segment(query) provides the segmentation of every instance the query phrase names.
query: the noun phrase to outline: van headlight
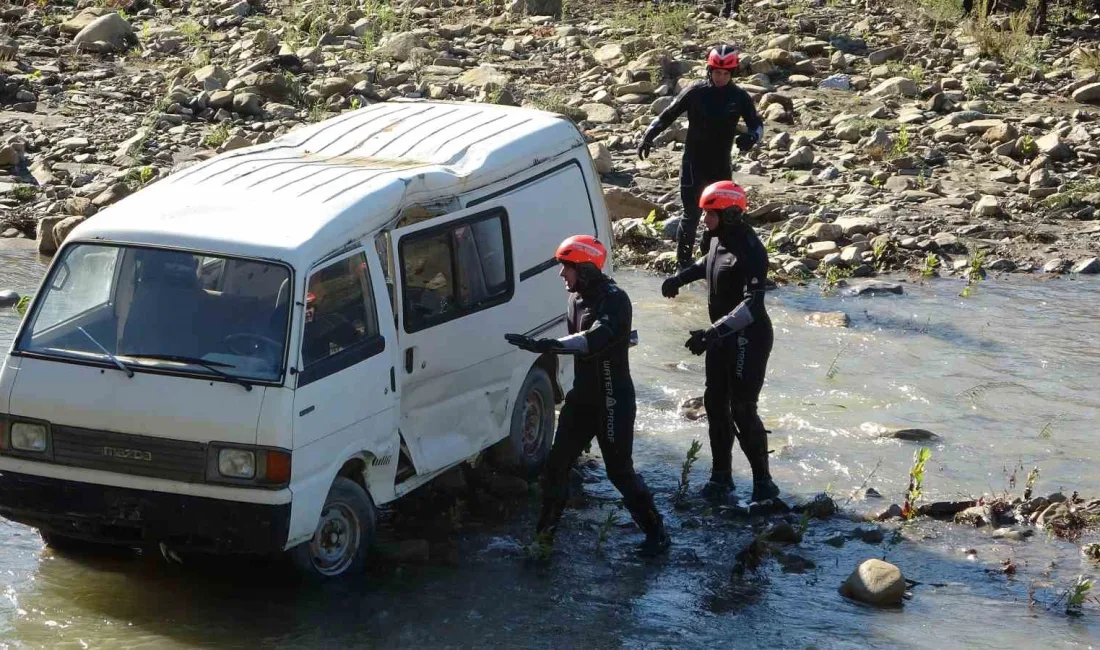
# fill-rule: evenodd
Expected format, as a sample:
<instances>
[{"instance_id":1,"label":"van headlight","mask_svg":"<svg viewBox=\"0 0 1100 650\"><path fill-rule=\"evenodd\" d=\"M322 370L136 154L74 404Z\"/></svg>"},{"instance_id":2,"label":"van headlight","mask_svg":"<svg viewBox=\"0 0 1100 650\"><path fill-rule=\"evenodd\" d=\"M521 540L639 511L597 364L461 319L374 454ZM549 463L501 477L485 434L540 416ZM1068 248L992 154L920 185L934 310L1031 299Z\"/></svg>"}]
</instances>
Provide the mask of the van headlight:
<instances>
[{"instance_id":1,"label":"van headlight","mask_svg":"<svg viewBox=\"0 0 1100 650\"><path fill-rule=\"evenodd\" d=\"M253 451L229 448L219 450L218 457L218 471L223 477L238 479L253 479L256 474L256 457Z\"/></svg>"},{"instance_id":2,"label":"van headlight","mask_svg":"<svg viewBox=\"0 0 1100 650\"><path fill-rule=\"evenodd\" d=\"M41 453L46 451L48 446L48 435L46 426L42 424L23 422L16 422L11 424L10 439L11 447L16 450Z\"/></svg>"}]
</instances>

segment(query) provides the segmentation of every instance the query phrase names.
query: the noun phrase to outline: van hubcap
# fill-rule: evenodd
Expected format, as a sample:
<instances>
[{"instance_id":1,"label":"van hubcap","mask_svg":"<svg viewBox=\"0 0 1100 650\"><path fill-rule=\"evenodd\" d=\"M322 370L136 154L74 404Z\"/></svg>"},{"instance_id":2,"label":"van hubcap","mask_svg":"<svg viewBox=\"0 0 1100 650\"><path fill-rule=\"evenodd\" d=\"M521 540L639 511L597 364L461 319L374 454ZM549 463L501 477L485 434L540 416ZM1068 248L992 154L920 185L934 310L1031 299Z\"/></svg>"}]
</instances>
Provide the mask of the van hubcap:
<instances>
[{"instance_id":1,"label":"van hubcap","mask_svg":"<svg viewBox=\"0 0 1100 650\"><path fill-rule=\"evenodd\" d=\"M538 457L541 450L544 435L543 426L545 407L541 394L536 391L531 391L527 396L524 406L523 421L523 453L527 458L534 459Z\"/></svg>"},{"instance_id":2,"label":"van hubcap","mask_svg":"<svg viewBox=\"0 0 1100 650\"><path fill-rule=\"evenodd\" d=\"M317 530L310 544L312 560L317 571L325 575L338 575L347 569L353 561L358 550L360 541L360 525L354 510L345 504L337 502L326 505L321 517Z\"/></svg>"}]
</instances>

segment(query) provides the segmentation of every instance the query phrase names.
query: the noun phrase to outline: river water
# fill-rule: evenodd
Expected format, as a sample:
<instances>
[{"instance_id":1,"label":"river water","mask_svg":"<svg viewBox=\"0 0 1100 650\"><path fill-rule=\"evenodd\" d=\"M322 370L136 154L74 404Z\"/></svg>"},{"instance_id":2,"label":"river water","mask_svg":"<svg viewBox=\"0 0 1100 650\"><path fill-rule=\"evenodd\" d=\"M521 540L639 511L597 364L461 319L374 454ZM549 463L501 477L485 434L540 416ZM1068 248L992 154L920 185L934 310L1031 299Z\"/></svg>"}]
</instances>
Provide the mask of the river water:
<instances>
[{"instance_id":1,"label":"river water","mask_svg":"<svg viewBox=\"0 0 1100 650\"><path fill-rule=\"evenodd\" d=\"M262 562L220 561L182 567L128 554L73 559L45 549L34 530L0 519L0 648L510 647L567 648L759 647L838 648L1090 648L1100 646L1100 605L1088 605L1080 618L1066 616L1059 596L1078 574L1100 578L1100 567L1080 556L1078 544L1036 536L1020 543L992 539L988 530L917 521L879 545L853 540L837 549L822 542L856 525L844 519L812 523L796 553L816 565L797 573L769 561L759 573L731 578L734 554L754 535L748 523L670 508L684 454L694 437L705 443L691 476L696 490L710 470L705 423L685 420L676 408L683 399L703 394L703 363L681 347L688 330L702 325L706 310L702 286L687 287L673 303L659 297L659 277L627 270L618 279L633 299L641 343L631 353L640 406L634 457L671 525L675 545L666 561L640 562L629 553L638 533L628 526L612 530L599 553L597 530L616 494L604 479L584 487L600 506L568 511L552 565L537 568L524 561L519 545L529 540L533 514L529 506L504 519L474 521L450 534L458 560L373 574L362 584L307 589ZM791 501L829 489L841 504L865 481L886 499L855 497L847 508L864 513L902 500L916 444L878 437L887 428L921 428L937 432L925 480L926 500L946 500L1004 491L1014 470L1021 485L1029 469L1039 466L1038 494L1077 489L1086 497L1100 496L1100 451L1095 424L1100 420L1100 320L1100 283L1067 277L1049 281L1013 277L986 280L966 299L956 279L906 282L903 296L857 297L824 296L819 285L781 288L767 295L777 336L760 408L771 433L773 475ZM859 562L870 557L886 558L917 583L899 610L875 610L839 597L837 587ZM32 292L45 264L31 251L0 250L0 287ZM825 328L807 323L807 313L842 310L851 317L851 328ZM19 319L7 309L0 313L0 347L7 349ZM742 497L747 493L748 467L735 449L735 474ZM1020 567L1012 578L995 571L1006 558Z\"/></svg>"}]
</instances>

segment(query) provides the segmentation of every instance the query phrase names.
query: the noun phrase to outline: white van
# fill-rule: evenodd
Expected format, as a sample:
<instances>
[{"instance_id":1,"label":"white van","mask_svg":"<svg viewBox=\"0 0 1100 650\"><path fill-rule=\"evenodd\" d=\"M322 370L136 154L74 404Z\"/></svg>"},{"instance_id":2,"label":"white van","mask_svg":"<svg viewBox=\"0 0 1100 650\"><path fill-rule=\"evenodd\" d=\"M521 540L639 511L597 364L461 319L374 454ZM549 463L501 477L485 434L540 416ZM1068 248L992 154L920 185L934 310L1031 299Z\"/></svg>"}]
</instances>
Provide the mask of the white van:
<instances>
[{"instance_id":1,"label":"white van","mask_svg":"<svg viewBox=\"0 0 1100 650\"><path fill-rule=\"evenodd\" d=\"M375 506L391 502L456 465L488 456L531 476L539 470L553 440L554 408L573 381L569 357L537 356L507 344L505 332L564 336L566 296L553 256L557 243L571 234L593 234L610 245L611 233L600 184L582 135L572 123L548 112L492 105L415 101L379 103L296 131L271 143L223 154L181 171L111 206L74 230L57 253L4 362L0 384L0 515L39 528L47 544L60 547L96 542L210 551L261 553L288 550L308 574L333 578L363 568L375 530Z\"/></svg>"}]
</instances>

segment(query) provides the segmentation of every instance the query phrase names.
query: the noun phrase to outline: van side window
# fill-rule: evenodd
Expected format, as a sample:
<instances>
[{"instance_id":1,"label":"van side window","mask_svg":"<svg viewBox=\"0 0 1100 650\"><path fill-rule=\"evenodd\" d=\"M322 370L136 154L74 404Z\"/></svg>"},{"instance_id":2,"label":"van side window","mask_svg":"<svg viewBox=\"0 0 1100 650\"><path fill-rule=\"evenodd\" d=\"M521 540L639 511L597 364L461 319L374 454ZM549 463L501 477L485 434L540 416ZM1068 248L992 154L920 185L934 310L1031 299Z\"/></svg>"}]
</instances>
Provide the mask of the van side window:
<instances>
[{"instance_id":1,"label":"van side window","mask_svg":"<svg viewBox=\"0 0 1100 650\"><path fill-rule=\"evenodd\" d=\"M406 331L413 332L509 301L513 291L511 253L508 237L506 215L502 209L496 208L488 212L468 219L410 235L402 239L400 244L403 275L404 314Z\"/></svg>"},{"instance_id":2,"label":"van side window","mask_svg":"<svg viewBox=\"0 0 1100 650\"><path fill-rule=\"evenodd\" d=\"M378 336L379 332L376 311L374 307L369 276L365 254L359 253L339 261L316 272L310 277L307 290L302 350L302 360L305 367L334 355L362 341Z\"/></svg>"}]
</instances>

